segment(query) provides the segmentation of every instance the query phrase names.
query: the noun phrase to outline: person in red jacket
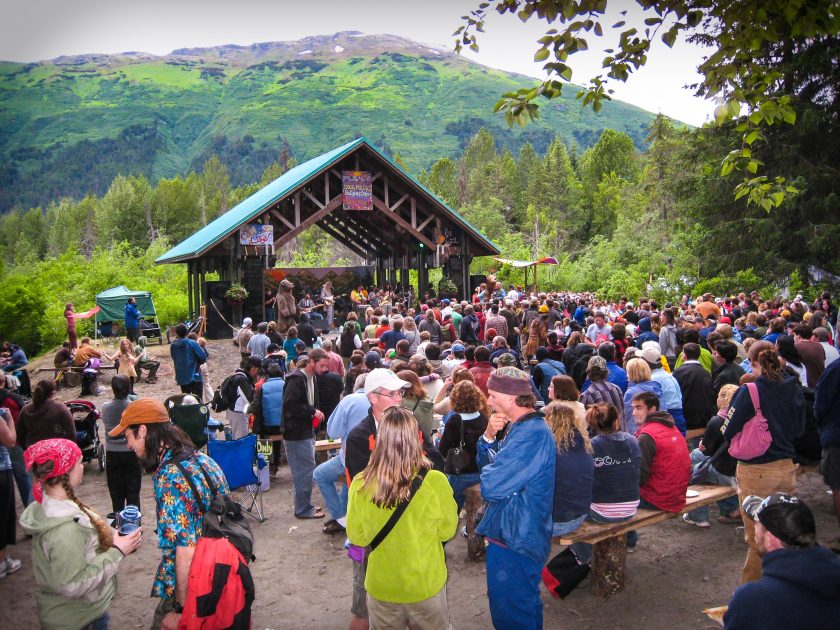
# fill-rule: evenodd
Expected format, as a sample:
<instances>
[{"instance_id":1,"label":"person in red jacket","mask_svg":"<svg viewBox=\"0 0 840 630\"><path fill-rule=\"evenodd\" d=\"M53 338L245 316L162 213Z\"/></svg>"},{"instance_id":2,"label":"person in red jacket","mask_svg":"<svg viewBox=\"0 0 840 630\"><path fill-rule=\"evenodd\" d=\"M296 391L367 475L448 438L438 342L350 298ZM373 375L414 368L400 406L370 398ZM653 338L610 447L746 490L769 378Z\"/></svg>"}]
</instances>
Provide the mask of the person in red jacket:
<instances>
[{"instance_id":1,"label":"person in red jacket","mask_svg":"<svg viewBox=\"0 0 840 630\"><path fill-rule=\"evenodd\" d=\"M475 383L486 397L489 395L487 385L490 375L494 372L494 367L489 363L490 351L486 346L477 346L474 351L475 365L469 369L475 379Z\"/></svg>"},{"instance_id":2,"label":"person in red jacket","mask_svg":"<svg viewBox=\"0 0 840 630\"><path fill-rule=\"evenodd\" d=\"M642 457L640 469L640 508L656 509L679 514L685 507L691 467L689 454L685 439L675 425L673 417L666 412L659 410L660 404L659 398L651 392L641 392L631 400L633 417L639 426L636 436L640 445ZM628 550L634 549L638 536L634 530L628 533Z\"/></svg>"}]
</instances>

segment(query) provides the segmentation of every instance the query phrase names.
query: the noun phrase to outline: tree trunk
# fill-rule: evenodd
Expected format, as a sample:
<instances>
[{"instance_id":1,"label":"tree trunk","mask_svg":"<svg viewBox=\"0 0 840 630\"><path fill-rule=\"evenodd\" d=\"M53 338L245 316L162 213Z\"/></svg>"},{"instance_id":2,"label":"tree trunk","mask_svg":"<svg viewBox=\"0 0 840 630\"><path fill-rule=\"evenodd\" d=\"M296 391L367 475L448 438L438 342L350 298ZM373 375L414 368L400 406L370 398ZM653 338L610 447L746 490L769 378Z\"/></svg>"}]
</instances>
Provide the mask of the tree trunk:
<instances>
[{"instance_id":1,"label":"tree trunk","mask_svg":"<svg viewBox=\"0 0 840 630\"><path fill-rule=\"evenodd\" d=\"M591 587L592 593L598 597L607 598L623 590L625 585L626 577L626 534L609 538L594 544L591 564L592 570Z\"/></svg>"}]
</instances>

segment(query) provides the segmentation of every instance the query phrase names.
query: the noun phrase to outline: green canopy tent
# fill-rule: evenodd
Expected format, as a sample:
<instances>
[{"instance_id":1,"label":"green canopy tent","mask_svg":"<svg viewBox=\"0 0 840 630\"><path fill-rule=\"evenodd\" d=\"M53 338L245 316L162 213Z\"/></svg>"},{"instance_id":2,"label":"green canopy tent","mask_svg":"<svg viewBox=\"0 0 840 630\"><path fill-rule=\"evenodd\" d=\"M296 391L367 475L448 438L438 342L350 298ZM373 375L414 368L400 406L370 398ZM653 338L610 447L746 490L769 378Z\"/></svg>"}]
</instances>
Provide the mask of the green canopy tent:
<instances>
[{"instance_id":1,"label":"green canopy tent","mask_svg":"<svg viewBox=\"0 0 840 630\"><path fill-rule=\"evenodd\" d=\"M122 285L101 292L95 296L95 303L100 309L95 316L95 336L98 337L99 325L101 323L118 321L123 323L125 315L125 306L129 297L135 297L136 305L143 319L150 323L154 320L154 329L141 329L141 334L161 338L160 329L153 300L150 292L140 291L133 291Z\"/></svg>"}]
</instances>

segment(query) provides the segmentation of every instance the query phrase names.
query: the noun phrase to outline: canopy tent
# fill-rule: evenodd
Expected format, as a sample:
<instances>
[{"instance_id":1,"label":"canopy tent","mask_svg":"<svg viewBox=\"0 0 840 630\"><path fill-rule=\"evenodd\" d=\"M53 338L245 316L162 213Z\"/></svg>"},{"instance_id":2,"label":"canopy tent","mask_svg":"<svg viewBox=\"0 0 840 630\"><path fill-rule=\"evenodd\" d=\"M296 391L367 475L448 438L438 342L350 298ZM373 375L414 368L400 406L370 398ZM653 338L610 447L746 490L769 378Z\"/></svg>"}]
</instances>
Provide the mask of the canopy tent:
<instances>
[{"instance_id":1,"label":"canopy tent","mask_svg":"<svg viewBox=\"0 0 840 630\"><path fill-rule=\"evenodd\" d=\"M95 296L95 303L99 310L95 315L95 336L98 337L98 324L106 322L123 322L125 315L125 305L130 297L135 297L136 305L143 319L154 321L159 334L159 325L153 300L150 292L142 291L133 291L122 285L101 292Z\"/></svg>"},{"instance_id":2,"label":"canopy tent","mask_svg":"<svg viewBox=\"0 0 840 630\"><path fill-rule=\"evenodd\" d=\"M529 261L509 259L494 257L495 260L503 264L508 264L515 268L523 268L525 273L524 286L528 287L528 269L533 267L533 292L537 291L537 265L557 265L558 261L553 257L546 257L536 260Z\"/></svg>"}]
</instances>

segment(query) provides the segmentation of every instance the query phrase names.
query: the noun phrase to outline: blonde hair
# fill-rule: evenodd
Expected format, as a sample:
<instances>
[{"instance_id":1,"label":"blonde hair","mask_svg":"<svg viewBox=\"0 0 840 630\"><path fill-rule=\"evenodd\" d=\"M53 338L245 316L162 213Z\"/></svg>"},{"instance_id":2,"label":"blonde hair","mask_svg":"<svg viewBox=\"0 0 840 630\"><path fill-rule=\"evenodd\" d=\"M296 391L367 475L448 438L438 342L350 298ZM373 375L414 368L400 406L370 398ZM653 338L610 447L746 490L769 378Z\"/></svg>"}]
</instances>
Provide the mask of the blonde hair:
<instances>
[{"instance_id":1,"label":"blonde hair","mask_svg":"<svg viewBox=\"0 0 840 630\"><path fill-rule=\"evenodd\" d=\"M726 384L720 388L716 401L719 409L728 408L730 405L732 398L739 388L737 385L731 384Z\"/></svg>"},{"instance_id":2,"label":"blonde hair","mask_svg":"<svg viewBox=\"0 0 840 630\"><path fill-rule=\"evenodd\" d=\"M553 434L558 453L566 453L575 443L575 431L581 436L586 452L593 453L586 423L583 419L578 419L573 409L560 401L556 401L549 404L544 410L546 423Z\"/></svg>"},{"instance_id":3,"label":"blonde hair","mask_svg":"<svg viewBox=\"0 0 840 630\"><path fill-rule=\"evenodd\" d=\"M652 372L647 362L641 358L634 358L629 361L626 366L627 375L630 381L634 383L638 383L651 380Z\"/></svg>"},{"instance_id":4,"label":"blonde hair","mask_svg":"<svg viewBox=\"0 0 840 630\"><path fill-rule=\"evenodd\" d=\"M412 481L421 468L430 469L432 464L424 455L420 438L420 429L414 414L401 406L392 406L383 412L376 438L376 444L368 464L362 473L362 489L369 495L376 506L387 509L393 508L409 497Z\"/></svg>"}]
</instances>

